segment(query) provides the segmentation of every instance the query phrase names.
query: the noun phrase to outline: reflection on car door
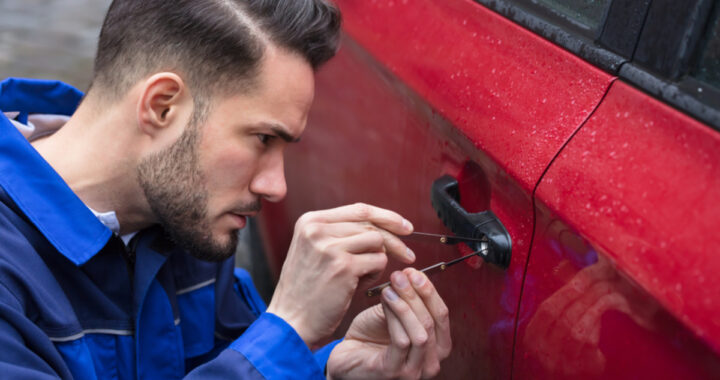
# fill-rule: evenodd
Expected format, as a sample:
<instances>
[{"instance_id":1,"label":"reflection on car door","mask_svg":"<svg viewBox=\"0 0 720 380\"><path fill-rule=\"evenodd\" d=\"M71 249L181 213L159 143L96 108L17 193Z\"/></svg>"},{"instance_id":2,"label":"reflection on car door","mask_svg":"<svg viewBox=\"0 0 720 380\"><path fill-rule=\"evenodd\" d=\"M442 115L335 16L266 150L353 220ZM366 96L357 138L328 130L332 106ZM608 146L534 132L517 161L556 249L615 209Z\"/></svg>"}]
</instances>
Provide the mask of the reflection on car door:
<instances>
[{"instance_id":1,"label":"reflection on car door","mask_svg":"<svg viewBox=\"0 0 720 380\"><path fill-rule=\"evenodd\" d=\"M720 307L719 252L720 196L720 59L720 6L709 1L696 0L685 2L655 1L650 8L634 60L620 69L621 80L615 82L600 106L551 165L535 192L537 223L522 296L513 375L518 378L718 378L720 374L720 321L716 316Z\"/></svg>"}]
</instances>

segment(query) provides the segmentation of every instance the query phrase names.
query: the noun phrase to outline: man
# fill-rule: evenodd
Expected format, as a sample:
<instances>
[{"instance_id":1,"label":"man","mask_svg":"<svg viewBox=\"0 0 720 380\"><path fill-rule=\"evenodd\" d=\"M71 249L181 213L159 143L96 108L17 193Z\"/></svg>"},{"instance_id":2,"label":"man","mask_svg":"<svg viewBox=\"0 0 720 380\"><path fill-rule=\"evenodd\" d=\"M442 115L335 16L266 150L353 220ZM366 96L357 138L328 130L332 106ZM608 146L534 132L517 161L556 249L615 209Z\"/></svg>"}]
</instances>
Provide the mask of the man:
<instances>
[{"instance_id":1,"label":"man","mask_svg":"<svg viewBox=\"0 0 720 380\"><path fill-rule=\"evenodd\" d=\"M389 257L410 264L415 256L396 236L411 233L412 224L394 212L360 204L309 213L300 218L274 295L266 310L244 271L233 271L232 257L239 229L260 209L260 200L278 201L284 197L283 149L301 137L313 95L313 71L335 54L340 20L338 11L324 0L115 0L110 7L100 35L93 82L81 105L78 91L53 81L7 80L0 86L0 108L10 119L0 115L0 372L4 378L148 379L191 378L417 378L434 376L451 347L446 306L424 274L410 268L391 274L392 286L384 290L381 303L356 316L344 339L312 353L310 348L330 335L339 324L357 287L367 286L384 268Z\"/></svg>"}]
</instances>

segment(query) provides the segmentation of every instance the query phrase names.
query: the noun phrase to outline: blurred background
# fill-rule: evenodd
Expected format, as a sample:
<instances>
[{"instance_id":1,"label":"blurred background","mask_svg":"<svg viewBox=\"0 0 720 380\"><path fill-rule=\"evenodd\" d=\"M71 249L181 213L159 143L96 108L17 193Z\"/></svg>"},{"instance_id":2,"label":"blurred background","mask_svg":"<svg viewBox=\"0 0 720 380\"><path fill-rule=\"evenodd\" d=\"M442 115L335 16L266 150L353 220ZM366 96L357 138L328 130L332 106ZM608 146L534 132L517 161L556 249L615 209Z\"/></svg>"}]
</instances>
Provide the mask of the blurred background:
<instances>
[{"instance_id":1,"label":"blurred background","mask_svg":"<svg viewBox=\"0 0 720 380\"><path fill-rule=\"evenodd\" d=\"M97 41L103 18L112 0L0 0L0 80L10 77L20 77L61 80L85 92L90 84ZM274 283L268 269L257 230L257 224L252 220L248 227L242 230L236 257L236 265L247 269L255 280L255 284L263 298L268 302L274 288Z\"/></svg>"},{"instance_id":2,"label":"blurred background","mask_svg":"<svg viewBox=\"0 0 720 380\"><path fill-rule=\"evenodd\" d=\"M86 90L91 80L93 59L96 48L96 42L104 15L111 1L106 0L0 0L0 77L16 76L46 79L59 79L75 86L82 91Z\"/></svg>"}]
</instances>

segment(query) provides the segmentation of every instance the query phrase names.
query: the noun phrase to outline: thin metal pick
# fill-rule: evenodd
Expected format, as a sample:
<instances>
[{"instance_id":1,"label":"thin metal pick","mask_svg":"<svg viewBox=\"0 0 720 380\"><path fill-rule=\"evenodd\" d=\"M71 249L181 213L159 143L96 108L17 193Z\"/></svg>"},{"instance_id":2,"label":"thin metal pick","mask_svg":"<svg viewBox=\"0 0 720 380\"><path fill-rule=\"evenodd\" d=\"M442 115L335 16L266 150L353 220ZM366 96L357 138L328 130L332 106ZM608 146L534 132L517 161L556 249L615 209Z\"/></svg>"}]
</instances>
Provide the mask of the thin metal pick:
<instances>
[{"instance_id":1,"label":"thin metal pick","mask_svg":"<svg viewBox=\"0 0 720 380\"><path fill-rule=\"evenodd\" d=\"M483 241L480 243L481 247L479 250L448 262L440 262L420 270L422 272L429 276L444 271L449 267L477 255L485 256L488 254L489 246L487 242ZM369 289L365 292L367 297L373 297L379 295L385 287L386 288L392 283L389 281Z\"/></svg>"}]
</instances>

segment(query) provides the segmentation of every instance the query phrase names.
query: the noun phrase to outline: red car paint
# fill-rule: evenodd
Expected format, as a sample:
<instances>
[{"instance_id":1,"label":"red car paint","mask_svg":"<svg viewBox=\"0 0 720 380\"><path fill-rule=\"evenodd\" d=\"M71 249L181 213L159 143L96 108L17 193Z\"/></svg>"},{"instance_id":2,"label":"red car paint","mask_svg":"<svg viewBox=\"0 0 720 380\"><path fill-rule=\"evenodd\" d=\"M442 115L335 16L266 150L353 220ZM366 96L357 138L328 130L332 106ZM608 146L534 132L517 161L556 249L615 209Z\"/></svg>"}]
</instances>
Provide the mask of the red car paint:
<instances>
[{"instance_id":1,"label":"red car paint","mask_svg":"<svg viewBox=\"0 0 720 380\"><path fill-rule=\"evenodd\" d=\"M602 105L562 152L544 177L536 193L539 216L526 280L527 285L523 294L522 315L516 346L516 374L528 378L563 375L609 375L613 372L634 372L654 378L714 378L720 373L720 362L711 348L720 349L720 318L715 314L720 308L720 260L716 253L720 245L718 201L720 197L720 134L621 82L613 85ZM609 358L633 357L624 367Z\"/></svg>"},{"instance_id":2,"label":"red car paint","mask_svg":"<svg viewBox=\"0 0 720 380\"><path fill-rule=\"evenodd\" d=\"M441 1L426 0L406 1L383 1L349 0L339 2L344 18L344 27L348 34L430 104L481 150L503 166L503 170L526 190L531 191L549 162L569 136L586 118L605 92L610 81L608 75L500 16L469 0Z\"/></svg>"},{"instance_id":3,"label":"red car paint","mask_svg":"<svg viewBox=\"0 0 720 380\"><path fill-rule=\"evenodd\" d=\"M597 106L614 98L620 83L603 99L614 78L540 37L469 0L409 1L341 0L346 35L340 54L317 75L316 98L303 142L289 150L286 162L289 193L285 202L266 206L261 222L272 268L277 276L290 240L294 222L303 212L361 201L398 211L413 222L417 231L445 232L429 202L430 184L445 173L459 179L462 204L468 211L493 210L513 237L512 261L507 272L476 260L433 278L450 309L454 348L438 378L449 379L529 377L549 378L577 375L605 376L639 374L653 375L718 373L713 363L718 357L706 344L716 342L720 333L711 329L714 298L704 310L701 297L683 305L676 302L699 288L688 283L683 271L700 263L700 259L686 260L683 246L626 257L628 241L657 248L659 234L672 229L628 229L622 207L640 207L634 187L626 187L624 192L601 194L603 187L585 195L604 175L633 175L629 168L649 166L654 176L667 175L665 184L686 179L677 172L662 173L660 164L672 168L692 165L668 141L658 146L673 154L663 161L640 151L655 141L629 133L614 120L597 121L610 106ZM597 291L623 294L600 303L587 303L594 313L578 311L562 326L531 321L545 319L562 289L572 289L587 274L605 279ZM621 156L627 142L639 156L622 171L614 161L595 160L596 177L585 176L588 157L571 155L575 140L584 137L592 123L605 125L612 138L587 143L599 157ZM700 128L715 139L718 134L636 91L630 91L640 109L623 109L619 116L640 110L675 120L666 121L668 129ZM461 255L454 247L412 245L418 255L417 268ZM638 175L635 185L647 186L652 206L670 198L667 208L678 203L665 191ZM352 316L372 303L359 293L336 337L341 337ZM608 220L591 216L618 199L624 202L611 210L616 219ZM718 207L698 199L716 217L699 222L717 225ZM691 224L684 238L706 238ZM653 357L665 357L678 354L652 370ZM555 252L569 249L579 258L566 259ZM707 283L713 282L710 262L703 271ZM581 322L592 339L579 339ZM666 244L680 244L680 237L665 236ZM695 305L693 317L684 319L689 305ZM697 182L704 177L702 172L690 171ZM391 263L383 280L400 265ZM688 131L682 143L694 144ZM532 193L539 184L537 208ZM674 215L661 213L637 217L662 217ZM701 258L712 261L711 248ZM603 360L586 360L597 352ZM563 146L581 128L565 151ZM682 293L672 291L680 280ZM634 264L633 258L652 260ZM648 219L646 226L663 220ZM559 206L546 199L551 194ZM705 331L703 340L694 335ZM676 200L688 203L690 196Z\"/></svg>"}]
</instances>

